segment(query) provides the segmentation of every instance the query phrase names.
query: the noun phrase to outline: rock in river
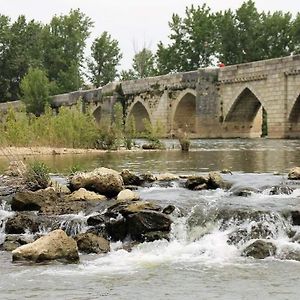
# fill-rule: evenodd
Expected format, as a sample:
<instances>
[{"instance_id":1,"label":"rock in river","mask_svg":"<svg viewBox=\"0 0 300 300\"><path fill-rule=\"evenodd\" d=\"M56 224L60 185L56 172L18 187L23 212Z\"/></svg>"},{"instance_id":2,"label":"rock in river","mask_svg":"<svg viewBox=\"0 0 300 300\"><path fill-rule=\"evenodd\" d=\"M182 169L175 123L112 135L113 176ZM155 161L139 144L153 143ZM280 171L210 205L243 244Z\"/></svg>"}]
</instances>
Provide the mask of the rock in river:
<instances>
[{"instance_id":1,"label":"rock in river","mask_svg":"<svg viewBox=\"0 0 300 300\"><path fill-rule=\"evenodd\" d=\"M79 251L86 253L106 253L110 251L110 245L108 240L103 237L97 235L92 233L83 233L75 236L74 238L77 243L77 244Z\"/></svg>"},{"instance_id":2,"label":"rock in river","mask_svg":"<svg viewBox=\"0 0 300 300\"><path fill-rule=\"evenodd\" d=\"M138 200L139 199L139 195L135 192L132 191L128 189L127 189L120 191L120 192L117 197L117 201L121 202L128 201Z\"/></svg>"},{"instance_id":3,"label":"rock in river","mask_svg":"<svg viewBox=\"0 0 300 300\"><path fill-rule=\"evenodd\" d=\"M56 260L68 263L77 263L79 260L78 249L75 240L67 236L63 230L58 229L49 233L49 234L38 239L32 243L22 246L12 251L12 259L14 262L19 261L29 261L38 263L40 262Z\"/></svg>"},{"instance_id":4,"label":"rock in river","mask_svg":"<svg viewBox=\"0 0 300 300\"><path fill-rule=\"evenodd\" d=\"M104 195L108 197L113 197L117 195L123 188L123 180L121 176L117 171L111 169L105 168L99 168L90 172L84 173L80 172L75 174L70 181L70 185L73 190L77 190L81 188L85 188L88 190L94 191Z\"/></svg>"},{"instance_id":5,"label":"rock in river","mask_svg":"<svg viewBox=\"0 0 300 300\"><path fill-rule=\"evenodd\" d=\"M247 246L243 251L242 255L245 256L252 257L258 259L263 259L270 256L274 256L276 252L276 247L272 242L261 240L256 240L256 241Z\"/></svg>"},{"instance_id":6,"label":"rock in river","mask_svg":"<svg viewBox=\"0 0 300 300\"><path fill-rule=\"evenodd\" d=\"M293 180L300 180L300 167L295 167L291 169L288 174L288 179Z\"/></svg>"}]
</instances>

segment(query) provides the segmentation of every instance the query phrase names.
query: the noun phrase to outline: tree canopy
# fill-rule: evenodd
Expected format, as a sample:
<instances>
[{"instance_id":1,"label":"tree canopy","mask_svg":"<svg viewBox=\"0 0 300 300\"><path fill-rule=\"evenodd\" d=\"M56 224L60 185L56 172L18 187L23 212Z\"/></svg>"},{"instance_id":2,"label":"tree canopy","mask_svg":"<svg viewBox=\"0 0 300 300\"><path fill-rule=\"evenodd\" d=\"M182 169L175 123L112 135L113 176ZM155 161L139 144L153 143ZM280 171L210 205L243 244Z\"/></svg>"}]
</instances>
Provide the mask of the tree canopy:
<instances>
[{"instance_id":1,"label":"tree canopy","mask_svg":"<svg viewBox=\"0 0 300 300\"><path fill-rule=\"evenodd\" d=\"M118 41L105 31L93 41L91 48L91 56L88 60L85 56L87 40L90 35L93 25L92 20L78 9L72 10L66 15L55 15L48 24L43 24L34 20L27 20L22 14L13 22L8 16L0 15L0 102L18 100L21 96L21 81L30 69L41 69L49 81L49 95L73 91L82 87L87 79L86 72L88 71L90 81L97 87L102 86L118 78L124 80L140 78L176 72L195 70L198 68L216 65L218 61L222 61L226 65L235 64L296 54L300 54L300 12L295 17L290 13L281 11L269 12L259 12L253 0L247 0L238 9L213 12L207 5L187 7L183 16L174 13L169 23L169 43L159 42L155 53L145 47L134 55L131 68L120 72L119 66L122 55Z\"/></svg>"}]
</instances>

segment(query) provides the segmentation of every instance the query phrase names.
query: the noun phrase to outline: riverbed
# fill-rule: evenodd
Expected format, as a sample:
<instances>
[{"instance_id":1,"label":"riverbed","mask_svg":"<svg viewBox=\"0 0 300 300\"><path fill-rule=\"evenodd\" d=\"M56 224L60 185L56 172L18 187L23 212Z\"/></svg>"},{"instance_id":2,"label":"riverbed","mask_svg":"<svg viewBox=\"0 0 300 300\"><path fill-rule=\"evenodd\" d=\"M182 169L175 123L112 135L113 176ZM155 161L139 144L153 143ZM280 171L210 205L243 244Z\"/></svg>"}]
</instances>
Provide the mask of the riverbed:
<instances>
[{"instance_id":1,"label":"riverbed","mask_svg":"<svg viewBox=\"0 0 300 300\"><path fill-rule=\"evenodd\" d=\"M54 173L67 173L74 167L88 170L102 166L108 167L120 171L125 168L137 173L149 172L156 173L170 172L181 175L205 173L209 171L228 169L233 173L223 175L224 179L230 181L233 185L229 191L219 189L211 191L191 191L184 188L176 180L165 185L155 184L137 189L141 198L165 206L172 204L178 207L184 214L173 217L173 222L170 241L164 240L141 244L133 248L131 252L122 249L120 242L113 243L111 253L96 255L81 255L79 265L47 264L37 265L11 264L11 253L0 251L0 299L165 299L300 299L300 262L292 260L279 259L280 253L287 247L300 248L300 244L291 242L285 231L286 226L291 226L294 231L300 231L299 226L292 225L281 217L281 212L287 209L300 209L300 182L290 182L287 178L287 171L294 166L300 166L300 140L270 140L266 139L248 140L235 139L233 140L193 140L190 153L182 153L176 140L166 140L168 151L141 151L121 153L112 152L95 155L58 155L42 156L37 158L46 162ZM251 213L261 211L260 220L270 232L270 238L277 247L279 255L261 260L241 256L244 243L235 245L228 243L228 236L232 230L252 227L258 221L250 218ZM200 220L222 209L241 210L250 213L242 222L234 221L224 229L213 217L208 225L202 226ZM275 186L290 186L294 191L290 194L271 195L270 190ZM72 217L79 221L77 230L86 231L85 216L80 214ZM241 188L251 188L250 196L238 196L233 192ZM8 208L3 202L0 210L0 220L10 213ZM6 159L0 159L0 170L4 169L8 163ZM33 159L25 156L26 160ZM3 227L0 232L3 236Z\"/></svg>"}]
</instances>

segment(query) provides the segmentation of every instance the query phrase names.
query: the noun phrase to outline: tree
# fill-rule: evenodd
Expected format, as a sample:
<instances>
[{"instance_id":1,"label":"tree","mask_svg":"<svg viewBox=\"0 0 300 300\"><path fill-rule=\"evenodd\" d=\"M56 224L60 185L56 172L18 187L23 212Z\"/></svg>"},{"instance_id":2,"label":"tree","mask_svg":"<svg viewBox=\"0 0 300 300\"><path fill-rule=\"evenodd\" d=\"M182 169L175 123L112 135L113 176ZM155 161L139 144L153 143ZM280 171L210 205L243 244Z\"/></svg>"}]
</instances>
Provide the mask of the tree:
<instances>
[{"instance_id":1,"label":"tree","mask_svg":"<svg viewBox=\"0 0 300 300\"><path fill-rule=\"evenodd\" d=\"M56 16L53 17L49 25L45 26L43 33L44 53L44 67L48 74L49 80L56 84L56 89L51 92L54 93L62 93L76 90L82 85L82 75L81 68L84 61L84 52L86 41L90 34L90 29L93 24L91 19L77 9L78 10L71 10L68 15Z\"/></svg>"},{"instance_id":2,"label":"tree","mask_svg":"<svg viewBox=\"0 0 300 300\"><path fill-rule=\"evenodd\" d=\"M142 78L146 77L155 76L156 73L154 63L154 56L151 51L151 50L144 47L140 52L136 53L133 59L133 70L137 75L138 78Z\"/></svg>"},{"instance_id":3,"label":"tree","mask_svg":"<svg viewBox=\"0 0 300 300\"><path fill-rule=\"evenodd\" d=\"M41 66L42 62L42 46L41 39L42 25L32 20L27 23L25 16L20 16L11 26L9 23L9 19L2 16L0 21L1 41L1 59L0 57L1 75L0 83L1 89L0 94L2 99L6 100L17 100L20 96L20 82L30 67L34 67Z\"/></svg>"},{"instance_id":4,"label":"tree","mask_svg":"<svg viewBox=\"0 0 300 300\"><path fill-rule=\"evenodd\" d=\"M121 71L120 76L121 80L130 80L142 78L149 77L157 75L157 71L155 67L155 57L152 53L151 50L144 47L141 51L137 52L134 56L132 64L132 69L127 70L125 71Z\"/></svg>"},{"instance_id":5,"label":"tree","mask_svg":"<svg viewBox=\"0 0 300 300\"><path fill-rule=\"evenodd\" d=\"M159 73L186 71L194 70L200 67L205 67L212 63L215 53L215 40L216 34L214 17L209 8L205 4L202 6L194 7L193 4L190 8L186 8L185 17L181 18L175 14L172 16L172 20L169 24L171 30L171 34L169 37L172 43L165 47L161 42L158 46L157 59Z\"/></svg>"},{"instance_id":6,"label":"tree","mask_svg":"<svg viewBox=\"0 0 300 300\"><path fill-rule=\"evenodd\" d=\"M101 36L95 39L92 45L92 58L88 62L88 66L91 73L91 77L90 78L93 84L97 87L102 86L115 79L117 75L117 67L122 57L118 44L118 41L112 38L110 34L106 31L101 34Z\"/></svg>"},{"instance_id":7,"label":"tree","mask_svg":"<svg viewBox=\"0 0 300 300\"><path fill-rule=\"evenodd\" d=\"M38 68L30 68L28 72L22 80L21 85L21 89L23 96L23 100L25 104L27 112L35 114L37 116L41 115L44 111L45 106L49 103L49 82L47 77L45 71Z\"/></svg>"}]
</instances>

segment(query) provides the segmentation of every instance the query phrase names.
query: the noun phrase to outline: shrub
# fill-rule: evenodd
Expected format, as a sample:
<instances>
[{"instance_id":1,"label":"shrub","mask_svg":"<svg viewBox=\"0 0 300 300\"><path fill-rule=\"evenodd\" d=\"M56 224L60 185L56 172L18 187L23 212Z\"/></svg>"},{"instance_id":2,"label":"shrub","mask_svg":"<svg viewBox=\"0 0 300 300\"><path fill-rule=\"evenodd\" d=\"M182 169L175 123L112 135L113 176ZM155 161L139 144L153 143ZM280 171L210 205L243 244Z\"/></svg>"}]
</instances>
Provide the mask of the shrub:
<instances>
[{"instance_id":1,"label":"shrub","mask_svg":"<svg viewBox=\"0 0 300 300\"><path fill-rule=\"evenodd\" d=\"M34 190L43 189L47 187L48 187L50 180L49 172L49 168L42 162L35 160L28 165L24 180L25 180L25 183L30 190Z\"/></svg>"}]
</instances>

